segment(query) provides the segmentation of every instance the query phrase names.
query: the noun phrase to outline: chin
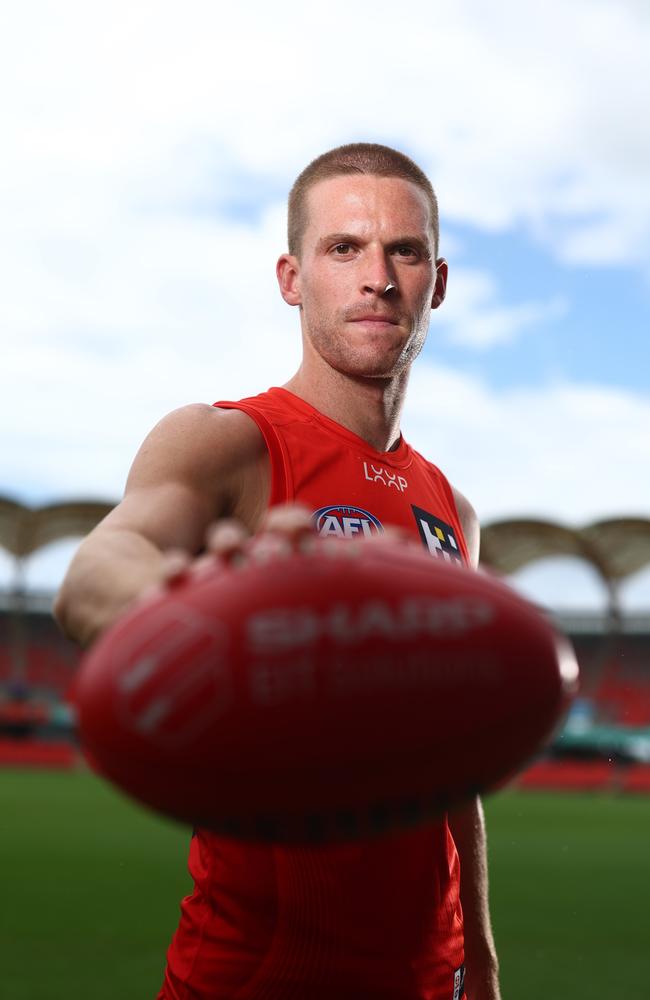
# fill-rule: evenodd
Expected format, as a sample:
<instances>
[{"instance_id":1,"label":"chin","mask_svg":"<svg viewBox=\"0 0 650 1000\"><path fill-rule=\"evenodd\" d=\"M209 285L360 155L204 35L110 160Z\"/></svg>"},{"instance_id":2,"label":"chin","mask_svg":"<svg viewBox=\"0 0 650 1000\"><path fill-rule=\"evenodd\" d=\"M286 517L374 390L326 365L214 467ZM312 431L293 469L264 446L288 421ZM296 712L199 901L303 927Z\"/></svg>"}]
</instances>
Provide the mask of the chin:
<instances>
[{"instance_id":1,"label":"chin","mask_svg":"<svg viewBox=\"0 0 650 1000\"><path fill-rule=\"evenodd\" d=\"M332 365L335 369L345 375L358 378L377 379L391 379L401 374L409 366L400 358L397 362L393 359L356 359L352 361L347 359L338 364Z\"/></svg>"}]
</instances>

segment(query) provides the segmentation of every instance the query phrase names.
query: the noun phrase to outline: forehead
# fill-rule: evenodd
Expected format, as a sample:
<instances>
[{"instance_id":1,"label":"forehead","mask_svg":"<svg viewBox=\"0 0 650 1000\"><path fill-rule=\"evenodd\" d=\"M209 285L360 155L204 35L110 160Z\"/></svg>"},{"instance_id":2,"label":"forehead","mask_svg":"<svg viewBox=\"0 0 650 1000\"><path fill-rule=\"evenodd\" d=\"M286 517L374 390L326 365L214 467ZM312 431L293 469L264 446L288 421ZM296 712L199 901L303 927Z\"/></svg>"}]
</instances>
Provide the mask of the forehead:
<instances>
[{"instance_id":1,"label":"forehead","mask_svg":"<svg viewBox=\"0 0 650 1000\"><path fill-rule=\"evenodd\" d=\"M430 205L426 193L413 183L401 178L354 174L336 176L317 183L307 191L307 223L304 236L305 243L313 243L328 233L370 234L387 239L408 235L418 235L425 239L432 239Z\"/></svg>"}]
</instances>

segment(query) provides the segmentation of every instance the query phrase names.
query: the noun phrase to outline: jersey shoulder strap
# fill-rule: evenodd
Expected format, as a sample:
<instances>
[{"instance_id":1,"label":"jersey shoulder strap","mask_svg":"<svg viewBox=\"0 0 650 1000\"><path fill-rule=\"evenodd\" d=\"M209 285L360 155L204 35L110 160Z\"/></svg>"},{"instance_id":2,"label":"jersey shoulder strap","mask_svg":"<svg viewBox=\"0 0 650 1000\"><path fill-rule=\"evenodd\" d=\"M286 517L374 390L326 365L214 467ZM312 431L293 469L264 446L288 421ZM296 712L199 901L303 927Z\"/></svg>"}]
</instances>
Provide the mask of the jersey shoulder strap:
<instances>
[{"instance_id":1,"label":"jersey shoulder strap","mask_svg":"<svg viewBox=\"0 0 650 1000\"><path fill-rule=\"evenodd\" d=\"M237 409L247 414L256 424L261 432L268 450L271 463L272 479L269 506L275 506L290 501L294 496L292 486L291 463L283 438L275 428L291 417L277 400L272 399L271 391L236 401L216 401L213 406L223 409Z\"/></svg>"}]
</instances>

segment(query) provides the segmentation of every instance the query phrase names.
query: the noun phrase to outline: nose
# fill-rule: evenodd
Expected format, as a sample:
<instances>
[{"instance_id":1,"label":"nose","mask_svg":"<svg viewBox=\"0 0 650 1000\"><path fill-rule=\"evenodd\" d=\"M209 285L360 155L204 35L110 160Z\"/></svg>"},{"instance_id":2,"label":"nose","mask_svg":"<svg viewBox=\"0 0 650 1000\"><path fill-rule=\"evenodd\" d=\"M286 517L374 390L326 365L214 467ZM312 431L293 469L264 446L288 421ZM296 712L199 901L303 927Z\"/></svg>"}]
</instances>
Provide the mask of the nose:
<instances>
[{"instance_id":1,"label":"nose","mask_svg":"<svg viewBox=\"0 0 650 1000\"><path fill-rule=\"evenodd\" d=\"M365 283L362 290L366 293L372 293L380 297L384 297L397 290L397 286L394 282L388 281L387 282L379 281L380 282Z\"/></svg>"},{"instance_id":2,"label":"nose","mask_svg":"<svg viewBox=\"0 0 650 1000\"><path fill-rule=\"evenodd\" d=\"M371 293L379 297L386 296L397 289L396 279L389 264L383 254L377 254L367 258L362 281L362 289L365 294Z\"/></svg>"}]
</instances>

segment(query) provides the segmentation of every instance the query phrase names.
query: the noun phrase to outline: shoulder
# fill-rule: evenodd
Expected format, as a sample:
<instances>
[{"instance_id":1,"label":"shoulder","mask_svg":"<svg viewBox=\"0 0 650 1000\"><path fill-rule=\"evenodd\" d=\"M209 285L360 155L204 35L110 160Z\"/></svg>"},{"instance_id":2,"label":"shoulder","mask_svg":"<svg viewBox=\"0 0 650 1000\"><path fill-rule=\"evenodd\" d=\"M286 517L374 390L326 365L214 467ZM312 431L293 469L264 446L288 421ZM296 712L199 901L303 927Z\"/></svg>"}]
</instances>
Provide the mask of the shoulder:
<instances>
[{"instance_id":1,"label":"shoulder","mask_svg":"<svg viewBox=\"0 0 650 1000\"><path fill-rule=\"evenodd\" d=\"M247 471L263 462L266 451L264 440L254 421L241 411L220 409L206 404L191 404L175 410L163 417L147 435L136 456L129 474L126 490L127 494L176 485L209 499L215 510L225 511L235 502Z\"/></svg>"},{"instance_id":2,"label":"shoulder","mask_svg":"<svg viewBox=\"0 0 650 1000\"><path fill-rule=\"evenodd\" d=\"M188 434L197 434L196 443L200 445L207 437L208 442L216 437L223 438L226 443L229 439L248 446L255 440L255 422L240 409L226 409L202 403L192 403L171 411L157 423L148 437L153 441L172 440L178 437L186 438Z\"/></svg>"},{"instance_id":3,"label":"shoulder","mask_svg":"<svg viewBox=\"0 0 650 1000\"><path fill-rule=\"evenodd\" d=\"M263 439L253 420L241 411L220 409L206 404L197 403L187 405L170 412L158 422L146 437L138 453L137 460L141 465L152 459L172 462L179 471L198 466L207 469L233 461L246 462L264 450Z\"/></svg>"},{"instance_id":4,"label":"shoulder","mask_svg":"<svg viewBox=\"0 0 650 1000\"><path fill-rule=\"evenodd\" d=\"M474 567L478 566L480 542L480 526L477 514L469 500L458 490L452 486L452 491L464 537L469 551L471 565Z\"/></svg>"}]
</instances>

